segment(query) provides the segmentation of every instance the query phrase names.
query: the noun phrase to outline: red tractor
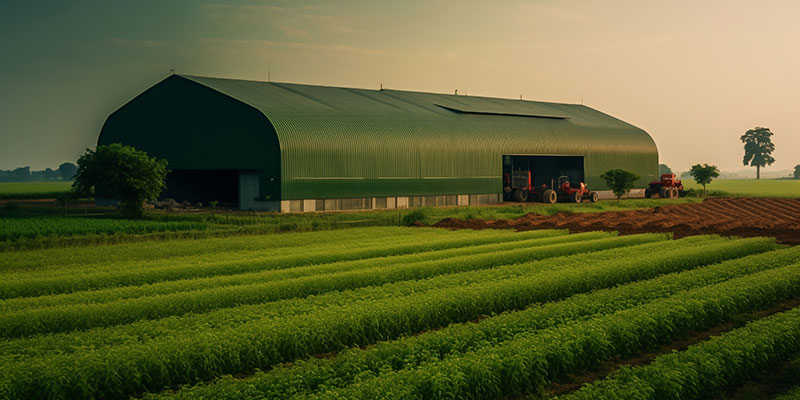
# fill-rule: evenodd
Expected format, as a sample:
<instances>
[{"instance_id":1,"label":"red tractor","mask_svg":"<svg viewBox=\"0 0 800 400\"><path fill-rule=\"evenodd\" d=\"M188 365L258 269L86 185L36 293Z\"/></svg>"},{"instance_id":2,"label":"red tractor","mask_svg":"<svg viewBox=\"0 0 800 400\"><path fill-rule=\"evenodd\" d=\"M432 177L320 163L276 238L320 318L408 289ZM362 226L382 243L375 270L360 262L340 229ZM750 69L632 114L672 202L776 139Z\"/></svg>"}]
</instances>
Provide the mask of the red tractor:
<instances>
[{"instance_id":1,"label":"red tractor","mask_svg":"<svg viewBox=\"0 0 800 400\"><path fill-rule=\"evenodd\" d=\"M586 198L592 202L597 202L599 197L598 193L594 191L590 192L582 181L577 187L571 187L570 183L567 176L559 176L559 188L560 190L559 197L569 199L567 200L575 203L579 203Z\"/></svg>"},{"instance_id":2,"label":"red tractor","mask_svg":"<svg viewBox=\"0 0 800 400\"><path fill-rule=\"evenodd\" d=\"M658 194L659 198L673 199L677 198L682 194L684 189L681 180L676 179L676 174L662 174L659 181L654 181L649 183L648 188L645 189L645 198L651 198L653 195Z\"/></svg>"},{"instance_id":3,"label":"red tractor","mask_svg":"<svg viewBox=\"0 0 800 400\"><path fill-rule=\"evenodd\" d=\"M578 187L572 187L567 177L563 176L559 177L557 189L552 178L549 187L545 184L537 186L533 186L530 171L522 170L517 170L504 174L504 199L520 202L525 202L531 199L536 199L545 203L553 204L560 200L578 203L585 199L595 202L598 200L598 193L588 191L588 190L582 181Z\"/></svg>"}]
</instances>

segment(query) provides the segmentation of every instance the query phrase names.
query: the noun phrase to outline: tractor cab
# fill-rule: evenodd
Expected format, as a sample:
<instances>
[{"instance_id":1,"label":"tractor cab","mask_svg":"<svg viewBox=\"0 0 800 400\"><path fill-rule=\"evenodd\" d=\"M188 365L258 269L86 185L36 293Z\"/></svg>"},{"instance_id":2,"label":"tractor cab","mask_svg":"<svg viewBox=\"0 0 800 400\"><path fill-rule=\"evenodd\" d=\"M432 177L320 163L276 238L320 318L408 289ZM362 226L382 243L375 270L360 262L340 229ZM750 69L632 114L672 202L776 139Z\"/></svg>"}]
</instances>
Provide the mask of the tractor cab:
<instances>
[{"instance_id":1,"label":"tractor cab","mask_svg":"<svg viewBox=\"0 0 800 400\"><path fill-rule=\"evenodd\" d=\"M661 174L660 180L650 182L645 191L645 198L650 198L658 193L659 198L674 199L679 197L683 193L684 189L681 180L677 179L676 174Z\"/></svg>"},{"instance_id":2,"label":"tractor cab","mask_svg":"<svg viewBox=\"0 0 800 400\"><path fill-rule=\"evenodd\" d=\"M592 202L597 202L599 195L595 192L589 192L584 182L581 182L573 188L567 176L560 176L558 179L559 190L558 197L577 203L579 203L585 198L589 199Z\"/></svg>"},{"instance_id":3,"label":"tractor cab","mask_svg":"<svg viewBox=\"0 0 800 400\"><path fill-rule=\"evenodd\" d=\"M681 185L681 181L677 179L675 174L661 174L660 179L661 185L664 186L671 187L675 187Z\"/></svg>"},{"instance_id":4,"label":"tractor cab","mask_svg":"<svg viewBox=\"0 0 800 400\"><path fill-rule=\"evenodd\" d=\"M567 176L560 176L558 179L559 186L564 192L564 189L569 189L570 187L570 183Z\"/></svg>"},{"instance_id":5,"label":"tractor cab","mask_svg":"<svg viewBox=\"0 0 800 400\"><path fill-rule=\"evenodd\" d=\"M573 192L577 190L582 193L586 191L586 187L585 183L581 182L579 186L580 187L572 188L567 176L560 176L558 180L561 192L566 194Z\"/></svg>"},{"instance_id":6,"label":"tractor cab","mask_svg":"<svg viewBox=\"0 0 800 400\"><path fill-rule=\"evenodd\" d=\"M504 181L504 201L512 200L519 202L524 202L528 200L528 194L532 191L531 178L531 172L527 170L514 169L509 173L504 173L503 177Z\"/></svg>"}]
</instances>

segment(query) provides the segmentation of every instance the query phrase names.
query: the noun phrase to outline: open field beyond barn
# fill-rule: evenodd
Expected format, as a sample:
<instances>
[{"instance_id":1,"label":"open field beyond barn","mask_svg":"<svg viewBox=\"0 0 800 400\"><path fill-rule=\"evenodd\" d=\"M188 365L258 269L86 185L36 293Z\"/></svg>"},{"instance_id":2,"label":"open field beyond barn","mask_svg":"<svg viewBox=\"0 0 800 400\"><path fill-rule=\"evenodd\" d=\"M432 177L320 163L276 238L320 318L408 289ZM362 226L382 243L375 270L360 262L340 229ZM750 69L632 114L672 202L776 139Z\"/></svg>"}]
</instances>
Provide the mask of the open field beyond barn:
<instances>
[{"instance_id":1,"label":"open field beyond barn","mask_svg":"<svg viewBox=\"0 0 800 400\"><path fill-rule=\"evenodd\" d=\"M707 186L707 190L713 193L718 191L725 195L732 196L757 197L773 197L800 198L800 180L785 179L737 180L730 179L726 180L717 179ZM685 179L682 181L686 189L693 189L702 191L702 186L690 179Z\"/></svg>"},{"instance_id":2,"label":"open field beyond barn","mask_svg":"<svg viewBox=\"0 0 800 400\"><path fill-rule=\"evenodd\" d=\"M88 246L7 252L0 259L0 398L126 398L132 395L154 398L398 398L496 398L525 395L597 398L599 393L654 390L658 398L667 398L667 390L712 395L792 359L800 352L800 313L792 300L800 295L800 247L785 248L770 238L727 238L709 234L672 240L670 233L651 233L621 236L606 232L567 233L564 229L515 232L510 230L452 231L429 228L373 227L317 232ZM592 386L574 391L598 367L606 372ZM677 373L705 377L699 381L675 379ZM643 354L653 360L645 365L634 361Z\"/></svg>"},{"instance_id":3,"label":"open field beyond barn","mask_svg":"<svg viewBox=\"0 0 800 400\"><path fill-rule=\"evenodd\" d=\"M62 193L69 191L73 182L0 182L0 200L7 199L26 199L53 198Z\"/></svg>"}]
</instances>

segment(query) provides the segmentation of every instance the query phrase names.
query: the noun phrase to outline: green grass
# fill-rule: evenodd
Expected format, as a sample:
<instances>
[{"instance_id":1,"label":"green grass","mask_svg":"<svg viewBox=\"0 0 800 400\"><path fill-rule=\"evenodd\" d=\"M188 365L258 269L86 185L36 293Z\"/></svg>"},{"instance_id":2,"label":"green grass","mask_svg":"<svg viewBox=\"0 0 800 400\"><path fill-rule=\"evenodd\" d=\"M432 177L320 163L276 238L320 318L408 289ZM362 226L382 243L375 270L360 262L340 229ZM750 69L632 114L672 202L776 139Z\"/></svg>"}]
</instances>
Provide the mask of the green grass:
<instances>
[{"instance_id":1,"label":"green grass","mask_svg":"<svg viewBox=\"0 0 800 400\"><path fill-rule=\"evenodd\" d=\"M197 213L172 212L169 216L162 211L146 211L144 220L130 221L119 219L115 210L108 208L86 208L78 203L69 205L65 216L61 206L24 202L11 202L0 206L0 251L132 241L159 240L181 237L214 237L247 234L265 234L304 231L317 231L370 226L399 226L415 220L431 225L445 218L498 220L518 218L527 214L552 215L560 212L573 213L630 210L648 208L664 205L700 202L702 198L686 198L673 200L646 199L610 200L593 203L544 205L540 203L463 207L450 207L318 213L286 214L248 212L224 210L209 210Z\"/></svg>"},{"instance_id":2,"label":"green grass","mask_svg":"<svg viewBox=\"0 0 800 400\"><path fill-rule=\"evenodd\" d=\"M754 197L798 198L800 198L800 180L777 180L773 179L769 180L765 179L759 180L750 179L746 180L715 180L705 188L713 195L716 192L722 192L729 196ZM702 190L702 186L690 180L683 180L686 189Z\"/></svg>"},{"instance_id":3,"label":"green grass","mask_svg":"<svg viewBox=\"0 0 800 400\"><path fill-rule=\"evenodd\" d=\"M0 219L0 241L16 241L22 239L34 239L42 237L50 237L84 235L144 234L158 232L198 230L202 231L212 225L201 221L164 221L126 220L107 218L55 217L33 217L31 218L14 218Z\"/></svg>"},{"instance_id":4,"label":"green grass","mask_svg":"<svg viewBox=\"0 0 800 400\"><path fill-rule=\"evenodd\" d=\"M70 190L72 182L0 182L0 200L7 199L30 199L53 198L59 194Z\"/></svg>"},{"instance_id":5,"label":"green grass","mask_svg":"<svg viewBox=\"0 0 800 400\"><path fill-rule=\"evenodd\" d=\"M666 205L693 203L702 202L700 198L683 198L674 200L652 199L625 199L618 202L614 200L605 200L594 203L583 202L578 204L568 203L547 204L537 203L530 203L523 205L509 205L444 208L425 208L421 209L426 214L425 223L434 223L444 218L473 219L482 219L493 220L518 218L530 213L548 216L560 213L589 213L643 209Z\"/></svg>"}]
</instances>

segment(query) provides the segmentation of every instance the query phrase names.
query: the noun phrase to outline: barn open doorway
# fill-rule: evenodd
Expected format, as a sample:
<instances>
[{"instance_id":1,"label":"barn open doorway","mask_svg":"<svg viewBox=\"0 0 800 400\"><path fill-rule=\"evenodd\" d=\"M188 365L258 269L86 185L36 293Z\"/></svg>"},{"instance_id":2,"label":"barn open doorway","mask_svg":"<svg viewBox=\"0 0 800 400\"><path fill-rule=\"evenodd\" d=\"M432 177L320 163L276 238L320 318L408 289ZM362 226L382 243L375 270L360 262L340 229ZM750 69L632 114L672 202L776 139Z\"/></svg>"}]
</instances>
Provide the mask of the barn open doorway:
<instances>
[{"instance_id":1,"label":"barn open doorway","mask_svg":"<svg viewBox=\"0 0 800 400\"><path fill-rule=\"evenodd\" d=\"M567 176L570 182L584 182L584 156L523 155L503 155L503 173L504 201L521 201L513 197L514 189L524 187L535 188L545 184L548 188L552 184L557 185L559 176Z\"/></svg>"},{"instance_id":2,"label":"barn open doorway","mask_svg":"<svg viewBox=\"0 0 800 400\"><path fill-rule=\"evenodd\" d=\"M206 205L215 200L219 205L229 207L239 207L239 171L235 170L173 170L167 175L166 188L161 195L162 199L172 198L179 202L187 201L193 204L200 202Z\"/></svg>"}]
</instances>

